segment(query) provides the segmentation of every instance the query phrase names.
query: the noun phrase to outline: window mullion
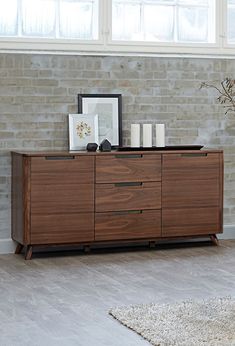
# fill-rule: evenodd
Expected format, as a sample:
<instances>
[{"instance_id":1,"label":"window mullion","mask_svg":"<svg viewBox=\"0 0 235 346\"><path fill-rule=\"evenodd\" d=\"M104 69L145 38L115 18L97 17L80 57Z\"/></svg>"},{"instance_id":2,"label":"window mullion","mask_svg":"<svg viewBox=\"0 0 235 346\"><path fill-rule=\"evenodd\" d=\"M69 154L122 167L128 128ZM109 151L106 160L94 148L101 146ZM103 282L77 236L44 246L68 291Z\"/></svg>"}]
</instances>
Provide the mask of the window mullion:
<instances>
[{"instance_id":1,"label":"window mullion","mask_svg":"<svg viewBox=\"0 0 235 346\"><path fill-rule=\"evenodd\" d=\"M100 0L99 5L99 38L105 45L109 42L108 41L112 39L112 0Z\"/></svg>"},{"instance_id":2,"label":"window mullion","mask_svg":"<svg viewBox=\"0 0 235 346\"><path fill-rule=\"evenodd\" d=\"M18 36L21 37L22 37L22 28L23 24L22 11L22 0L18 0L18 8L17 23L17 28Z\"/></svg>"},{"instance_id":3,"label":"window mullion","mask_svg":"<svg viewBox=\"0 0 235 346\"><path fill-rule=\"evenodd\" d=\"M56 9L55 24L55 37L58 38L60 37L59 23L60 21L60 6L61 0L53 0L56 1Z\"/></svg>"},{"instance_id":4,"label":"window mullion","mask_svg":"<svg viewBox=\"0 0 235 346\"><path fill-rule=\"evenodd\" d=\"M178 26L179 20L179 6L177 1L176 0L173 6L174 6L174 16L173 31L174 29L173 34L173 40L174 42L178 42L179 38L179 30Z\"/></svg>"},{"instance_id":5,"label":"window mullion","mask_svg":"<svg viewBox=\"0 0 235 346\"><path fill-rule=\"evenodd\" d=\"M145 29L144 14L145 4L144 6L143 0L140 5L140 34L143 39L145 39L146 33Z\"/></svg>"}]
</instances>

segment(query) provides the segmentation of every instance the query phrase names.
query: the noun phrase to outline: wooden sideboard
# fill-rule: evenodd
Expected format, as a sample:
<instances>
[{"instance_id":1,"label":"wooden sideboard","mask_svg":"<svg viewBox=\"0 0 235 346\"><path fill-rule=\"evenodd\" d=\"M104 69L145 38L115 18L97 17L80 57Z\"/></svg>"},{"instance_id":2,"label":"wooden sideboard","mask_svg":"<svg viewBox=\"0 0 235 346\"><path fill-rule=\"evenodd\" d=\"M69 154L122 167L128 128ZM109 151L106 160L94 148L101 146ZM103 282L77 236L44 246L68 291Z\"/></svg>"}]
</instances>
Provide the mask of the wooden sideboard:
<instances>
[{"instance_id":1,"label":"wooden sideboard","mask_svg":"<svg viewBox=\"0 0 235 346\"><path fill-rule=\"evenodd\" d=\"M26 250L25 259L31 259L33 246L46 245L73 244L83 245L87 251L93 243L102 243L128 241L148 241L152 246L160 239L170 239L178 237L194 237L209 236L214 244L218 244L216 234L223 232L223 152L219 150L153 151L123 152L113 151L109 153L67 152L12 152L12 237L18 244L15 253L20 253L24 246Z\"/></svg>"}]
</instances>

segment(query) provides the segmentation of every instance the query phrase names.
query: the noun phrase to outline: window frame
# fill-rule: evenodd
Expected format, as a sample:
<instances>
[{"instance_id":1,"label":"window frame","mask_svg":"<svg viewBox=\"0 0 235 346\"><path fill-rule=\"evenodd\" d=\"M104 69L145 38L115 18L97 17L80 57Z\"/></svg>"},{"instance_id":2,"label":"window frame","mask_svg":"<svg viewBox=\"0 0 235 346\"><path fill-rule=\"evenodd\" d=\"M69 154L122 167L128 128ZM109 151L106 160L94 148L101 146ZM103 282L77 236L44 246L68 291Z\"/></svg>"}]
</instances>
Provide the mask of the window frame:
<instances>
[{"instance_id":1,"label":"window frame","mask_svg":"<svg viewBox=\"0 0 235 346\"><path fill-rule=\"evenodd\" d=\"M99 13L98 22L98 39L88 40L77 39L55 38L26 37L0 37L0 52L3 50L18 50L22 49L23 50L50 51L50 50L54 51L55 50L67 52L72 51L86 50L91 51L96 47L96 49L100 49L101 46L104 45L103 28L104 17L103 4L103 0L99 0L98 9Z\"/></svg>"},{"instance_id":2,"label":"window frame","mask_svg":"<svg viewBox=\"0 0 235 346\"><path fill-rule=\"evenodd\" d=\"M234 53L235 51L235 42L233 43L229 43L228 40L228 11L227 0L224 0L222 1L223 5L222 11L223 17L223 47L226 49L234 49Z\"/></svg>"},{"instance_id":3,"label":"window frame","mask_svg":"<svg viewBox=\"0 0 235 346\"><path fill-rule=\"evenodd\" d=\"M157 42L129 41L122 41L112 40L112 0L99 0L99 12L98 35L98 40L55 39L4 37L0 37L0 52L20 52L35 53L69 54L82 55L86 54L91 55L141 55L154 56L158 55L171 56L193 56L204 57L223 56L230 57L235 54L235 44L229 44L227 41L227 0L215 0L215 43L201 43Z\"/></svg>"}]
</instances>

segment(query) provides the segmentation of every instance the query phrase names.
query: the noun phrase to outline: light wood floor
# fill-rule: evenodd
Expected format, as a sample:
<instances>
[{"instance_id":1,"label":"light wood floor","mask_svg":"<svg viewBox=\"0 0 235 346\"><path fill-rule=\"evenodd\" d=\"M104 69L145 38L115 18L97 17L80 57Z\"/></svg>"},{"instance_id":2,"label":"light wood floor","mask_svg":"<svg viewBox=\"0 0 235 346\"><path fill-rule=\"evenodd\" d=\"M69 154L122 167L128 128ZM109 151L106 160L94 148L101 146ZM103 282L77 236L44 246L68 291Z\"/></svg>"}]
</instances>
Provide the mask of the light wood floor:
<instances>
[{"instance_id":1,"label":"light wood floor","mask_svg":"<svg viewBox=\"0 0 235 346\"><path fill-rule=\"evenodd\" d=\"M219 247L204 245L196 246L159 248L155 250L141 249L137 251L109 252L98 252L85 255L78 251L74 252L42 255L35 255L32 261L25 261L21 255L0 255L0 346L28 345L59 346L143 346L149 344L139 336L121 325L108 315L108 310L115 306L153 302L166 303L192 298L194 299L230 295L235 297L235 241L221 241Z\"/></svg>"}]
</instances>

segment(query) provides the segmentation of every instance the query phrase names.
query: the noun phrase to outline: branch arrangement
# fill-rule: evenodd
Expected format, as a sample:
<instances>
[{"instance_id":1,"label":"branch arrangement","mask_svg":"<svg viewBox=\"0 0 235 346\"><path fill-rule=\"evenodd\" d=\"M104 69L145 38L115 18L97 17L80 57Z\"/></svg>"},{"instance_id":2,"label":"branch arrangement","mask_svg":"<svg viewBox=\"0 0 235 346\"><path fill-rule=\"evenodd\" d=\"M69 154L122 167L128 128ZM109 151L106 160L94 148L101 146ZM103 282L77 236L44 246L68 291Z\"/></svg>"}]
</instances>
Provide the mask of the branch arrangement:
<instances>
[{"instance_id":1,"label":"branch arrangement","mask_svg":"<svg viewBox=\"0 0 235 346\"><path fill-rule=\"evenodd\" d=\"M230 112L235 113L235 91L232 89L235 88L235 80L230 78L226 78L220 82L220 87L217 87L216 85L205 82L201 83L200 89L205 88L212 88L217 90L219 94L217 98L220 104L224 105L223 106L226 110L225 115L226 115Z\"/></svg>"}]
</instances>

